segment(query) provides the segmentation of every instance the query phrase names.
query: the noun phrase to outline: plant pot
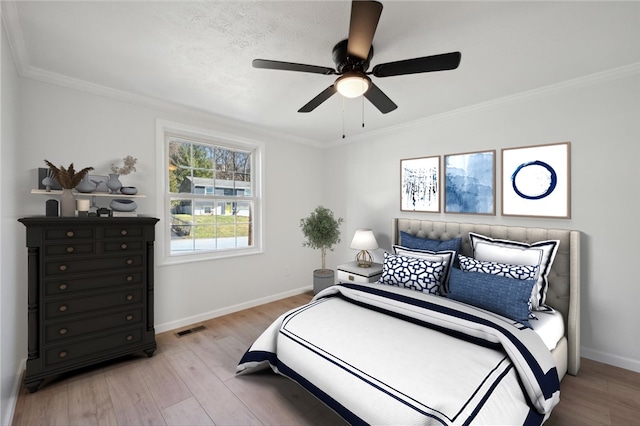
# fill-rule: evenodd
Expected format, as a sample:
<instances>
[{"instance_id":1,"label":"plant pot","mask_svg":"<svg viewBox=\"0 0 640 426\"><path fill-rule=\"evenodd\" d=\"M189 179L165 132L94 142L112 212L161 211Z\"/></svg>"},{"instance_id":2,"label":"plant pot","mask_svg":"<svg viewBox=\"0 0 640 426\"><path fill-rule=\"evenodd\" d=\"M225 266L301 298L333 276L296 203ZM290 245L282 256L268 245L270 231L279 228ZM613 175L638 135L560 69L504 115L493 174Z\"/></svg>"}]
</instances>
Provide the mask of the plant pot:
<instances>
[{"instance_id":1,"label":"plant pot","mask_svg":"<svg viewBox=\"0 0 640 426\"><path fill-rule=\"evenodd\" d=\"M326 288L335 284L334 277L334 271L326 269L320 269L314 270L313 277L314 277L313 284L314 294L318 293Z\"/></svg>"}]
</instances>

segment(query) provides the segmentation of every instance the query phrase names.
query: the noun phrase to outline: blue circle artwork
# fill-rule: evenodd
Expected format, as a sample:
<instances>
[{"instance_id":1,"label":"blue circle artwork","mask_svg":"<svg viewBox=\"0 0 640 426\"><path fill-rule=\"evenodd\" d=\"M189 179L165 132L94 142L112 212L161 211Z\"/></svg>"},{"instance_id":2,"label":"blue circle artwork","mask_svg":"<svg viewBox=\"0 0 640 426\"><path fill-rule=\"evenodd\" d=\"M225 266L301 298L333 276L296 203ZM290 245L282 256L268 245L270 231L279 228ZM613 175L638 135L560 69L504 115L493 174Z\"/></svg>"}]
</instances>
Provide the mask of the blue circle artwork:
<instances>
[{"instance_id":1,"label":"blue circle artwork","mask_svg":"<svg viewBox=\"0 0 640 426\"><path fill-rule=\"evenodd\" d=\"M522 198L532 200L538 200L546 197L552 193L556 187L557 183L557 175L554 169L548 164L542 161L537 160L525 163L519 165L511 176L512 185L515 192Z\"/></svg>"}]
</instances>

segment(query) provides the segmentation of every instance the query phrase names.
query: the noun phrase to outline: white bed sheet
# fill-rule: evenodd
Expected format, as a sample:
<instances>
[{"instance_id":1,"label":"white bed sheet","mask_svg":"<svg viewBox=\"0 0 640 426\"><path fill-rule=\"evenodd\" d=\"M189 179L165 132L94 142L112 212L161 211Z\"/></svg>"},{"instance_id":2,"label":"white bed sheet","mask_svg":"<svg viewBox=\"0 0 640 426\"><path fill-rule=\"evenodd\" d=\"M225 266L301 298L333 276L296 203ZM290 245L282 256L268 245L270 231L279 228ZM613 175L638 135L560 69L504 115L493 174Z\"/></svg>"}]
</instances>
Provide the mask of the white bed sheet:
<instances>
[{"instance_id":1,"label":"white bed sheet","mask_svg":"<svg viewBox=\"0 0 640 426\"><path fill-rule=\"evenodd\" d=\"M549 350L555 349L558 343L564 335L565 330L563 317L561 313L557 311L551 312L546 312L536 311L535 315L538 319L529 321L533 329L540 337Z\"/></svg>"}]
</instances>

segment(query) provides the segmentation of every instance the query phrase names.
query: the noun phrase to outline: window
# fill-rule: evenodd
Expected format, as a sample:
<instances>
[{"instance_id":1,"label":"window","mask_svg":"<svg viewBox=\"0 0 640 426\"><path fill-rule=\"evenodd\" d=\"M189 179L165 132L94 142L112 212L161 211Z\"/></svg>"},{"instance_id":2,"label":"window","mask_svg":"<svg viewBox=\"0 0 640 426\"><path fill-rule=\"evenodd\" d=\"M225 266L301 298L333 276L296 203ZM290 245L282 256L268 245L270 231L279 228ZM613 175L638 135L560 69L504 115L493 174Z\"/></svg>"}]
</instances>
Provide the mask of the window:
<instances>
[{"instance_id":1,"label":"window","mask_svg":"<svg viewBox=\"0 0 640 426\"><path fill-rule=\"evenodd\" d=\"M162 164L162 182L164 221L163 235L157 239L164 245L164 263L171 263L255 253L261 251L260 170L261 144L253 142L239 141L213 134L207 131L196 131L159 123L158 140L162 136L163 151Z\"/></svg>"}]
</instances>

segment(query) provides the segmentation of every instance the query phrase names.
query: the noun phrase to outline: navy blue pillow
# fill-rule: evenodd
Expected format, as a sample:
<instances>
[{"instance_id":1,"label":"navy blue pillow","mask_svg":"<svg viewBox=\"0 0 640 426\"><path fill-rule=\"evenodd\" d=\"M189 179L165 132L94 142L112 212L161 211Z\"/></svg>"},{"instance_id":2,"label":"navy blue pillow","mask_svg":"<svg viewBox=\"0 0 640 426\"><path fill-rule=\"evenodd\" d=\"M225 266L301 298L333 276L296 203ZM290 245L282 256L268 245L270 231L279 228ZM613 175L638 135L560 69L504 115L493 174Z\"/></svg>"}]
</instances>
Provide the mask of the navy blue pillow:
<instances>
[{"instance_id":1,"label":"navy blue pillow","mask_svg":"<svg viewBox=\"0 0 640 426\"><path fill-rule=\"evenodd\" d=\"M439 240L417 237L400 230L400 245L409 248L427 250L435 251L452 250L456 252L456 255L452 266L455 268L459 268L459 264L457 254L460 253L462 237L446 240Z\"/></svg>"},{"instance_id":2,"label":"navy blue pillow","mask_svg":"<svg viewBox=\"0 0 640 426\"><path fill-rule=\"evenodd\" d=\"M529 310L528 303L536 280L521 280L490 274L475 272L464 272L458 269L451 269L447 298L455 300L481 308L509 318L531 328L529 321Z\"/></svg>"}]
</instances>

